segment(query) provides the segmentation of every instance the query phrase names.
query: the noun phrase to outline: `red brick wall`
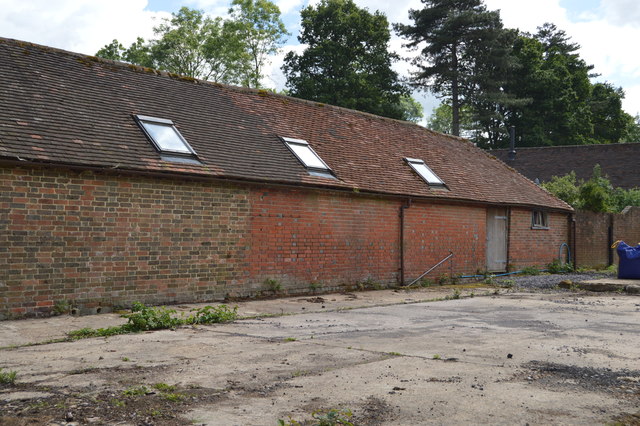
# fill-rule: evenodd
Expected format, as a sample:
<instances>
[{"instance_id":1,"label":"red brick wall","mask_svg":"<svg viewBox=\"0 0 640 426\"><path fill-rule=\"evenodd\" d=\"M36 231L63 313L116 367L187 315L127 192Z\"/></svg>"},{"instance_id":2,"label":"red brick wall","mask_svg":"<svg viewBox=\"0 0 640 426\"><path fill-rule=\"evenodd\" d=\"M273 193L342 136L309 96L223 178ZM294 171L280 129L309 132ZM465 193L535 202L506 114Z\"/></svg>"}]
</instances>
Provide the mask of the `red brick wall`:
<instances>
[{"instance_id":1,"label":"red brick wall","mask_svg":"<svg viewBox=\"0 0 640 426\"><path fill-rule=\"evenodd\" d=\"M562 243L570 244L568 219L567 214L557 213L548 213L549 229L532 229L532 211L528 209L512 208L510 217L509 234L509 263L514 270L529 266L544 266L558 258L559 250ZM565 257L566 251L562 251Z\"/></svg>"},{"instance_id":2,"label":"red brick wall","mask_svg":"<svg viewBox=\"0 0 640 426\"><path fill-rule=\"evenodd\" d=\"M249 271L254 290L268 290L264 285L265 279L275 279L289 290L308 291L310 283L314 282L326 289L344 284L351 285L368 280L385 285L396 282L399 265L398 243L399 229L399 202L337 193L288 189L256 189L251 196L252 213L251 218L250 254L248 258Z\"/></svg>"},{"instance_id":3,"label":"red brick wall","mask_svg":"<svg viewBox=\"0 0 640 426\"><path fill-rule=\"evenodd\" d=\"M0 318L51 312L57 303L68 302L88 312L113 306L129 306L132 302L161 303L219 300L228 297L270 294L271 287L264 281L273 279L285 294L311 292L312 285L321 291L365 282L385 286L398 282L400 263L400 200L330 191L280 188L134 176L122 176L44 168L5 169L0 167ZM470 274L485 268L485 231L486 211L485 207L414 202L405 212L405 280L412 280L453 250L453 274ZM565 215L552 215L550 231L530 231L530 211L514 210L511 229L511 258L520 264L547 263L555 254L566 233ZM450 272L448 263L432 273L431 278Z\"/></svg>"},{"instance_id":4,"label":"red brick wall","mask_svg":"<svg viewBox=\"0 0 640 426\"><path fill-rule=\"evenodd\" d=\"M451 261L453 265L454 275L467 274L472 274L479 270L486 270L486 208L458 205L448 205L414 202L405 212L405 279L409 282L416 278L447 256L450 252L454 252L454 257L428 275L427 278L436 278L444 274L450 275Z\"/></svg>"},{"instance_id":5,"label":"red brick wall","mask_svg":"<svg viewBox=\"0 0 640 426\"><path fill-rule=\"evenodd\" d=\"M627 207L622 213L618 214L581 211L576 212L576 238L577 266L593 268L607 267L609 263L609 253L612 252L614 264L618 262L618 258L610 247L611 243L617 240L622 240L631 245L640 244L640 207ZM613 233L611 241L609 242L608 229L611 224Z\"/></svg>"},{"instance_id":6,"label":"red brick wall","mask_svg":"<svg viewBox=\"0 0 640 426\"><path fill-rule=\"evenodd\" d=\"M249 223L248 190L234 187L148 178L107 176L48 169L0 169L0 316L18 316L50 311L57 302L70 301L84 307L125 305L137 300L150 303L206 300L223 297L241 283L245 245L244 239Z\"/></svg>"},{"instance_id":7,"label":"red brick wall","mask_svg":"<svg viewBox=\"0 0 640 426\"><path fill-rule=\"evenodd\" d=\"M610 214L604 213L597 213L586 211L576 211L576 262L578 267L595 267L599 268L608 266L609 260L609 256L610 246L608 234L608 230L611 218Z\"/></svg>"}]
</instances>

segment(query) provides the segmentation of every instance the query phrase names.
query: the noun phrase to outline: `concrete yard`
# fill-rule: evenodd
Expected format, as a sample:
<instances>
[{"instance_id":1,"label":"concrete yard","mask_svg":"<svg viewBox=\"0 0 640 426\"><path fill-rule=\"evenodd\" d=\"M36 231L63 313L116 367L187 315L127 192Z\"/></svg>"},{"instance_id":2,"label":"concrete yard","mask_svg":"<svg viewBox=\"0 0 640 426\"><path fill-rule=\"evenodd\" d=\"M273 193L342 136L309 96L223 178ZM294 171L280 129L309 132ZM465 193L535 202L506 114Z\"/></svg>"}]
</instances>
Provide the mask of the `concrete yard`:
<instances>
[{"instance_id":1,"label":"concrete yard","mask_svg":"<svg viewBox=\"0 0 640 426\"><path fill-rule=\"evenodd\" d=\"M239 304L241 313L267 313L292 315L256 317L227 324L202 326L30 346L24 344L58 337L72 329L122 323L116 314L0 322L0 367L18 372L16 386L0 385L0 424L135 424L277 425L279 420L305 422L334 408L343 417L352 412L351 422L358 425L475 424L601 424L618 421L622 424L639 424L640 412L640 297L634 294L560 292L498 294L475 289L475 297L419 302L452 294L451 290L385 291L321 296L322 299L296 298ZM144 384L144 392L133 392Z\"/></svg>"}]
</instances>

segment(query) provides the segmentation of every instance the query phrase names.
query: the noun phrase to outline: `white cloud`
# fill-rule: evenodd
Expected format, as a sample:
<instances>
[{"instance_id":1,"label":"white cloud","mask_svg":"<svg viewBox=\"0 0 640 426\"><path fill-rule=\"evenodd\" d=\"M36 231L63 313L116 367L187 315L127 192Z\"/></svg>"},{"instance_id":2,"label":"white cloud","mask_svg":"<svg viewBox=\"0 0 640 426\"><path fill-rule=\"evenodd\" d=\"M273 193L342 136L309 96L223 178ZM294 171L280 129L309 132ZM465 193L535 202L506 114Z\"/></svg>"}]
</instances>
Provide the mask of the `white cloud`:
<instances>
[{"instance_id":1,"label":"white cloud","mask_svg":"<svg viewBox=\"0 0 640 426\"><path fill-rule=\"evenodd\" d=\"M626 97L623 100L623 109L628 113L634 116L640 115L640 84L636 84L638 85L629 86L625 88Z\"/></svg>"},{"instance_id":2,"label":"white cloud","mask_svg":"<svg viewBox=\"0 0 640 426\"><path fill-rule=\"evenodd\" d=\"M636 0L601 0L601 8L607 20L612 23L618 25L627 25L636 26L640 25L640 3Z\"/></svg>"},{"instance_id":3,"label":"white cloud","mask_svg":"<svg viewBox=\"0 0 640 426\"><path fill-rule=\"evenodd\" d=\"M116 37L124 44L132 43L137 36L150 37L157 18L169 15L166 13L145 11L147 0L96 0L92 1L60 0L53 2L49 0L3 0L0 9L0 27L4 36L88 54L92 54Z\"/></svg>"}]
</instances>

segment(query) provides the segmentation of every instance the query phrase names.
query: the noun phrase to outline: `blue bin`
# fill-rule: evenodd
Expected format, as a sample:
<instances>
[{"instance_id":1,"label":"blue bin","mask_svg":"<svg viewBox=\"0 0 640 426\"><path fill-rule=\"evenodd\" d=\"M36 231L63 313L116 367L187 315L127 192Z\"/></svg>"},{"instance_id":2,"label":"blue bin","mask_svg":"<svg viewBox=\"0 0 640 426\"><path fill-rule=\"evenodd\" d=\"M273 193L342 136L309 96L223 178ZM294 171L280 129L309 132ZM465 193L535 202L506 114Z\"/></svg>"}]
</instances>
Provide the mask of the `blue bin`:
<instances>
[{"instance_id":1,"label":"blue bin","mask_svg":"<svg viewBox=\"0 0 640 426\"><path fill-rule=\"evenodd\" d=\"M621 279L640 279L640 245L633 247L623 242L620 242L617 247L617 253L619 257L618 278Z\"/></svg>"}]
</instances>

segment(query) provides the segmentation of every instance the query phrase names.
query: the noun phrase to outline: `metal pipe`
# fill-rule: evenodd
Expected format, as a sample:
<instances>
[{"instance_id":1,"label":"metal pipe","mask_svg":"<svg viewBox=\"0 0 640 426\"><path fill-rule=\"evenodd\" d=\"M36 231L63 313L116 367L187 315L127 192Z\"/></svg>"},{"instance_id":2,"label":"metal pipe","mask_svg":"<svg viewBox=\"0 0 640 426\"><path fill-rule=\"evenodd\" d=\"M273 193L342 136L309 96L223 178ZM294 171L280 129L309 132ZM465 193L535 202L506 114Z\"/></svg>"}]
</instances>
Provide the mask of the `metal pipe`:
<instances>
[{"instance_id":1,"label":"metal pipe","mask_svg":"<svg viewBox=\"0 0 640 426\"><path fill-rule=\"evenodd\" d=\"M414 280L409 284L406 286L410 286L414 284L426 275L451 258L455 255L451 251L449 254L435 265L419 276L419 277Z\"/></svg>"},{"instance_id":2,"label":"metal pipe","mask_svg":"<svg viewBox=\"0 0 640 426\"><path fill-rule=\"evenodd\" d=\"M510 150L508 154L508 159L511 160L515 160L516 156L515 143L515 126L511 126L509 129L510 141Z\"/></svg>"},{"instance_id":3,"label":"metal pipe","mask_svg":"<svg viewBox=\"0 0 640 426\"><path fill-rule=\"evenodd\" d=\"M405 272L404 257L404 229L405 209L411 208L412 200L408 198L407 204L401 205L399 214L400 218L400 239L399 243L400 261L400 280L399 284L403 286L405 277L404 276Z\"/></svg>"}]
</instances>

